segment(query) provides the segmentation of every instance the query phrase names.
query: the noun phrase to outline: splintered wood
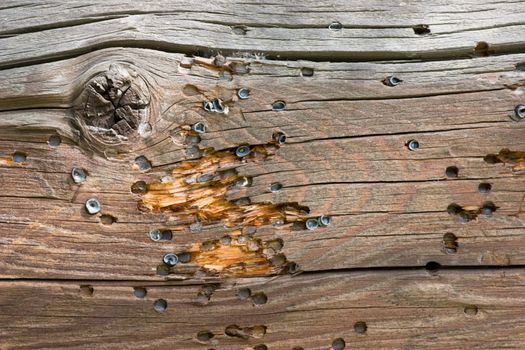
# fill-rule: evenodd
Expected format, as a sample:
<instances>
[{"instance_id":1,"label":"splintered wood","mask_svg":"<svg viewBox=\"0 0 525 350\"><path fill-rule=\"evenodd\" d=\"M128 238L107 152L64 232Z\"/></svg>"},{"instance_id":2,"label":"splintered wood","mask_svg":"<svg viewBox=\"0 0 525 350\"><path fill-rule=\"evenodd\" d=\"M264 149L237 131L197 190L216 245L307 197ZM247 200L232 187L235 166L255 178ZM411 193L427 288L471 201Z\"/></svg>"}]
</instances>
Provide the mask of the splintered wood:
<instances>
[{"instance_id":1,"label":"splintered wood","mask_svg":"<svg viewBox=\"0 0 525 350\"><path fill-rule=\"evenodd\" d=\"M251 203L247 197L232 201L226 198L229 191L248 186L252 179L239 176L236 169L249 162L257 163L263 161L274 153L278 146L273 145L260 145L252 147L247 155L240 157L233 151L222 151L206 150L204 155L198 160L184 161L177 165L166 182L146 184L146 193L142 195L139 207L144 210L169 212L172 232L184 232L188 228L193 231L200 231L203 226L220 223L232 230L220 239L194 244L189 251L191 257L189 262L196 264L209 273L215 274L241 276L261 276L296 270L293 263L288 263L284 254L277 254L282 247L282 243L276 246L275 241L263 241L252 237L258 227L265 225L279 226L284 229L294 223L305 219L309 209L294 203L273 204L269 203Z\"/></svg>"},{"instance_id":2,"label":"splintered wood","mask_svg":"<svg viewBox=\"0 0 525 350\"><path fill-rule=\"evenodd\" d=\"M274 151L275 146L255 146L247 156L241 158L230 152L221 151L217 152L209 151L201 159L194 161L183 161L175 167L172 174L173 180L159 183L151 183L147 185L147 192L142 196L142 200L139 206L154 211L169 210L180 224L199 222L206 224L221 222L230 228L237 225L244 226L259 226L272 223L278 225L294 222L304 218L308 208L301 208L296 204L281 204L259 203L251 204L247 198L234 201L226 200L227 191L237 187L243 187L248 185L249 179L237 175L236 168L247 162L261 162Z\"/></svg>"}]
</instances>

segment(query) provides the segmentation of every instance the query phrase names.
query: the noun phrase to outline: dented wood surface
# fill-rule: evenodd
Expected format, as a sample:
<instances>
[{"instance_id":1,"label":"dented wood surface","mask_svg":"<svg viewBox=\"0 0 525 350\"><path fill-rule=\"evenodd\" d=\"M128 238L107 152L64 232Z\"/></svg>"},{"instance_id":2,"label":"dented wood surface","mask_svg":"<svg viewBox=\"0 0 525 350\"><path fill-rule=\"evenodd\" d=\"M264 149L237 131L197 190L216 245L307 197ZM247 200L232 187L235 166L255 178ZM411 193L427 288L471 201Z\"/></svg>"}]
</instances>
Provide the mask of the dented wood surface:
<instances>
[{"instance_id":1,"label":"dented wood surface","mask_svg":"<svg viewBox=\"0 0 525 350\"><path fill-rule=\"evenodd\" d=\"M214 2L197 9L183 1L149 4L9 1L0 10L0 175L2 190L0 208L0 318L14 322L0 329L0 348L142 348L287 349L362 349L524 348L520 317L525 241L525 60L520 8L523 2L487 1L453 3L449 1L393 3L377 1L351 5L344 1L285 3ZM255 294L239 299L239 288L247 287ZM28 305L27 314L19 315L15 309Z\"/></svg>"}]
</instances>

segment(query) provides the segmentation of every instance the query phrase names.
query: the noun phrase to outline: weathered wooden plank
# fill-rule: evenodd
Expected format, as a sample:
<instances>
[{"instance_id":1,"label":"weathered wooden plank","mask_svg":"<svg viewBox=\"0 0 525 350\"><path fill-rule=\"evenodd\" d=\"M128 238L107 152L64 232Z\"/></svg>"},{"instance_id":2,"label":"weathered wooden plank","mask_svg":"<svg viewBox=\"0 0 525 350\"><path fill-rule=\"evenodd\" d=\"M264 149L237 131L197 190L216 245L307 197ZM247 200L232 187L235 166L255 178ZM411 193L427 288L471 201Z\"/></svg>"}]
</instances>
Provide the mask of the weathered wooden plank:
<instances>
[{"instance_id":1,"label":"weathered wooden plank","mask_svg":"<svg viewBox=\"0 0 525 350\"><path fill-rule=\"evenodd\" d=\"M130 193L132 183L142 180L152 184L169 175L187 156L184 144L173 142L173 128L203 120L209 131L201 136L199 147L222 150L242 144L262 145L271 141L273 132L283 130L288 142L262 162L248 162L237 167L240 176L252 177L251 187L228 190L226 198L234 200L247 196L255 203L297 203L310 207L310 216L332 215L333 225L313 231L295 228L292 223L279 228L271 225L259 227L255 237L267 242L279 237L284 243L282 250L288 260L296 262L305 271L388 266L421 266L432 260L445 265L504 265L523 264L523 178L508 165L487 163L483 159L488 153L497 153L502 149L525 150L524 125L509 118L521 98L525 73L516 67L525 57L521 55L438 62L317 63L239 60L250 67L249 74L233 74L231 81L221 79L221 72L196 57L189 68L182 55L136 49L120 50L109 49L63 61L1 71L0 78L8 83L0 90L2 112L0 138L1 156L7 159L17 150L27 154L26 163L5 163L0 169L3 191L3 278L45 278L156 279L161 256L169 251L182 252L195 249L195 245L229 235L232 229L213 222L201 232L190 232L188 225L179 225L171 212L143 212L136 208L141 196ZM71 121L73 102L89 79L113 63L131 62L139 74L145 75L154 98L151 108L155 111L151 134L120 154L92 152L91 145L83 142ZM491 217L481 215L475 220L464 224L446 212L451 202L466 206L481 206L489 200L499 207ZM227 116L203 111L202 102L216 97L233 95L240 86L251 89L249 100L228 100L230 111ZM104 214L115 218L88 216L82 206L93 195L100 199ZM191 263L176 267L169 278L186 278L199 275L197 263ZM172 229L175 233L171 241L151 242L146 233L155 228ZM78 186L69 178L73 165L88 170L88 181ZM447 254L442 238L449 232L457 236L457 254ZM146 172L140 172L133 159L144 154L154 167ZM391 73L405 80L397 87L387 87L380 82ZM271 102L282 99L287 103L285 111L271 112ZM422 147L413 153L404 146L409 139L417 139ZM55 148L47 144L49 136L59 133L63 143ZM447 178L445 168L456 165L459 172L456 178ZM480 193L477 186L484 181L493 185L490 193ZM276 181L284 186L280 192L270 193L269 186ZM301 67L314 68L314 77L301 76Z\"/></svg>"},{"instance_id":2,"label":"weathered wooden plank","mask_svg":"<svg viewBox=\"0 0 525 350\"><path fill-rule=\"evenodd\" d=\"M435 349L452 348L487 349L522 349L525 345L525 332L523 315L525 286L523 269L502 269L498 270L445 270L432 275L425 271L340 272L303 275L273 279L240 279L211 288L209 297L198 297L204 287L145 283L138 284L93 282L83 283L83 287L74 282L1 282L0 295L0 333L3 349L57 348L80 349L96 347L100 349L145 348L201 349L206 348L235 349L258 349L256 345L263 344L269 349L292 349L295 345L307 349L329 349L335 339L343 338L347 349ZM159 297L167 301L167 309L161 313L154 311L153 304ZM254 299L239 300L239 291L243 288L249 288ZM147 294L142 300L133 295L133 287L144 287ZM258 293L265 293L266 304L253 305ZM356 322L366 323L366 329L361 326ZM209 332L213 337L208 339L204 336Z\"/></svg>"},{"instance_id":3,"label":"weathered wooden plank","mask_svg":"<svg viewBox=\"0 0 525 350\"><path fill-rule=\"evenodd\" d=\"M261 52L269 57L335 61L413 58L440 58L492 53L518 51L524 47L522 13L525 9L523 3L514 1L436 1L431 4L423 1L408 2L376 1L361 3L338 1L321 2L309 1L279 3L265 2L247 3L239 1L219 1L193 8L183 1L171 2L151 2L146 5L115 1L102 4L82 1L63 4L34 4L23 1L9 1L0 12L2 18L0 68L70 57L96 49L118 46L154 48L174 52L194 53L196 49L218 51L228 54L235 52L254 54ZM329 25L335 22L342 24L343 30L329 30ZM428 25L417 31L418 25Z\"/></svg>"}]
</instances>

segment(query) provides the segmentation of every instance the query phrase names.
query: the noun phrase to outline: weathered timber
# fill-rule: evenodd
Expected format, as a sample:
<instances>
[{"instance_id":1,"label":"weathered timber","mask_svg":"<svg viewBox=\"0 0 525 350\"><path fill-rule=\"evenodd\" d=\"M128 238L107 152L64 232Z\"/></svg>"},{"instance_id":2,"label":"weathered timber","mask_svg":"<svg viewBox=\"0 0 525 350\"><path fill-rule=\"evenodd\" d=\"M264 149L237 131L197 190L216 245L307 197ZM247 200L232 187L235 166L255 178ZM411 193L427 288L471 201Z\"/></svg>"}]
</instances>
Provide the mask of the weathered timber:
<instances>
[{"instance_id":1,"label":"weathered timber","mask_svg":"<svg viewBox=\"0 0 525 350\"><path fill-rule=\"evenodd\" d=\"M508 270L461 270L441 271L435 276L425 271L341 272L312 274L289 277L232 280L213 290L208 300L198 297L203 287L141 282L132 283L76 282L40 282L36 281L2 282L0 290L0 320L3 325L0 331L3 347L11 349L56 349L56 339L60 339L61 346L70 349L115 349L132 348L157 349L167 347L174 349L250 349L261 343L272 349L292 349L295 345L308 349L329 349L335 339L342 338L349 349L430 349L459 348L480 349L523 348L525 344L525 324L522 310L525 306L523 269ZM267 298L266 304L254 305L253 298L241 299L247 287L253 296L262 292ZM151 307L158 298L166 300L167 308L160 314ZM235 333L232 329L256 326L257 332ZM133 288L146 288L146 296L142 299L135 297ZM366 323L366 330L358 334L359 326L358 322ZM212 337L197 338L200 332L210 333Z\"/></svg>"},{"instance_id":2,"label":"weathered timber","mask_svg":"<svg viewBox=\"0 0 525 350\"><path fill-rule=\"evenodd\" d=\"M523 320L525 220L525 58L522 14L525 4L519 1L309 1L257 2L221 1L194 4L187 1L118 2L36 2L7 0L0 7L0 322L0 349L125 349L333 349L525 349Z\"/></svg>"}]
</instances>

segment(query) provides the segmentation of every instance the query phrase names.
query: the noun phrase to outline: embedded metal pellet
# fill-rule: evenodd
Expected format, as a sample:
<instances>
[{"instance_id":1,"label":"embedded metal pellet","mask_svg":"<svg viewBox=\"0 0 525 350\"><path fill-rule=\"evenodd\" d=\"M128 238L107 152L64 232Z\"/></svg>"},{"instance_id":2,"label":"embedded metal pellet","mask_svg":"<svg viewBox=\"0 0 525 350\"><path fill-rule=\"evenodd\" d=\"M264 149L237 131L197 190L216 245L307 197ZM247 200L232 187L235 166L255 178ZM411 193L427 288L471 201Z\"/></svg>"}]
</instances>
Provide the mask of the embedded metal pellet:
<instances>
[{"instance_id":1,"label":"embedded metal pellet","mask_svg":"<svg viewBox=\"0 0 525 350\"><path fill-rule=\"evenodd\" d=\"M148 235L152 241L160 241L162 238L162 234L160 230L158 229L154 229L150 231Z\"/></svg>"},{"instance_id":2,"label":"embedded metal pellet","mask_svg":"<svg viewBox=\"0 0 525 350\"><path fill-rule=\"evenodd\" d=\"M305 227L309 230L313 230L319 227L319 223L317 219L308 219L305 223Z\"/></svg>"},{"instance_id":3,"label":"embedded metal pellet","mask_svg":"<svg viewBox=\"0 0 525 350\"><path fill-rule=\"evenodd\" d=\"M101 205L99 201L95 198L91 198L87 200L85 204L85 207L88 213L92 215L99 213L101 209Z\"/></svg>"},{"instance_id":4,"label":"embedded metal pellet","mask_svg":"<svg viewBox=\"0 0 525 350\"><path fill-rule=\"evenodd\" d=\"M404 81L394 76L388 76L383 80L383 84L387 86L393 87L398 85L402 83Z\"/></svg>"},{"instance_id":5,"label":"embedded metal pellet","mask_svg":"<svg viewBox=\"0 0 525 350\"><path fill-rule=\"evenodd\" d=\"M205 124L201 122L198 122L192 125L192 130L197 133L202 134L206 132L206 126Z\"/></svg>"},{"instance_id":6,"label":"embedded metal pellet","mask_svg":"<svg viewBox=\"0 0 525 350\"><path fill-rule=\"evenodd\" d=\"M521 120L525 119L525 104L520 104L516 106L514 110L516 119Z\"/></svg>"},{"instance_id":7,"label":"embedded metal pellet","mask_svg":"<svg viewBox=\"0 0 525 350\"><path fill-rule=\"evenodd\" d=\"M286 135L284 133L280 132L277 132L273 134L273 138L276 143L280 145L284 144L286 141Z\"/></svg>"},{"instance_id":8,"label":"embedded metal pellet","mask_svg":"<svg viewBox=\"0 0 525 350\"><path fill-rule=\"evenodd\" d=\"M418 149L420 146L418 141L416 140L409 140L406 145L407 147L410 151L414 151Z\"/></svg>"},{"instance_id":9,"label":"embedded metal pellet","mask_svg":"<svg viewBox=\"0 0 525 350\"><path fill-rule=\"evenodd\" d=\"M251 151L249 146L244 145L237 147L237 149L235 151L236 156L240 157L241 158L246 156L250 154Z\"/></svg>"},{"instance_id":10,"label":"embedded metal pellet","mask_svg":"<svg viewBox=\"0 0 525 350\"><path fill-rule=\"evenodd\" d=\"M178 256L174 253L168 253L163 256L163 261L166 265L171 266L175 266L178 262Z\"/></svg>"},{"instance_id":11,"label":"embedded metal pellet","mask_svg":"<svg viewBox=\"0 0 525 350\"><path fill-rule=\"evenodd\" d=\"M71 172L71 176L74 182L76 183L80 183L85 181L87 177L87 174L85 170L81 168L78 168L74 167Z\"/></svg>"},{"instance_id":12,"label":"embedded metal pellet","mask_svg":"<svg viewBox=\"0 0 525 350\"><path fill-rule=\"evenodd\" d=\"M317 220L320 226L327 226L331 224L332 220L332 218L330 216L326 215L321 215Z\"/></svg>"},{"instance_id":13,"label":"embedded metal pellet","mask_svg":"<svg viewBox=\"0 0 525 350\"><path fill-rule=\"evenodd\" d=\"M241 99L248 99L250 95L250 90L246 88L242 88L237 91L237 96Z\"/></svg>"}]
</instances>

